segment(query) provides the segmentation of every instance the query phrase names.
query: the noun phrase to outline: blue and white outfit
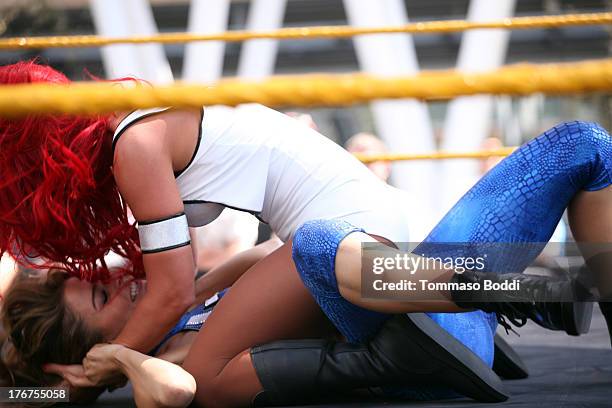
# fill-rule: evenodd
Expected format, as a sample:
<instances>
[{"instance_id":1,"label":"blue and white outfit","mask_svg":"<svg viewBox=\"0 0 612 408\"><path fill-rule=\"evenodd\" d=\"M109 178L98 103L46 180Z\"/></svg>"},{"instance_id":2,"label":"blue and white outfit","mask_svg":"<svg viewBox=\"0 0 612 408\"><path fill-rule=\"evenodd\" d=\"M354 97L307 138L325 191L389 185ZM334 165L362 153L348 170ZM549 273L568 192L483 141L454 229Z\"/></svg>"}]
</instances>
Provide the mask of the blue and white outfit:
<instances>
[{"instance_id":1,"label":"blue and white outfit","mask_svg":"<svg viewBox=\"0 0 612 408\"><path fill-rule=\"evenodd\" d=\"M205 322L212 312L214 308L222 297L226 293L227 289L225 289L214 295L203 303L197 306L183 314L177 323L155 348L148 353L148 355L155 356L166 343L176 335L183 332L198 331L202 328Z\"/></svg>"}]
</instances>

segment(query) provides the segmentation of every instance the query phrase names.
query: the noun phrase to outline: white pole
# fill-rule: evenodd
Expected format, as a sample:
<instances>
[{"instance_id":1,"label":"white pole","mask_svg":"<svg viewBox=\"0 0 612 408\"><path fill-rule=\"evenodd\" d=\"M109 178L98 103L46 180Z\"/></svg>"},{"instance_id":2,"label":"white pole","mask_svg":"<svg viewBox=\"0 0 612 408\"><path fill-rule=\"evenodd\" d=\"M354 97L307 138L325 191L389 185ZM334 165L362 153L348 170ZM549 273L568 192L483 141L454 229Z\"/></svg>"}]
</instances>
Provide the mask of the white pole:
<instances>
[{"instance_id":1,"label":"white pole","mask_svg":"<svg viewBox=\"0 0 612 408\"><path fill-rule=\"evenodd\" d=\"M172 73L162 45L158 44L134 45L122 44L102 47L102 57L107 77L114 78L128 76L135 76L156 83L167 83L173 80ZM151 35L158 32L154 21L150 4L145 0L132 0L128 1L116 0L90 0L90 4L95 27L99 35L113 37L139 35Z\"/></svg>"},{"instance_id":2,"label":"white pole","mask_svg":"<svg viewBox=\"0 0 612 408\"><path fill-rule=\"evenodd\" d=\"M204 82L213 82L217 80L222 76L225 47L225 43L221 41L207 41L209 42L190 43L186 45L184 60L183 75L183 79L191 81ZM188 30L190 33L205 34L211 34L227 31L230 0L192 0L189 12Z\"/></svg>"},{"instance_id":3,"label":"white pole","mask_svg":"<svg viewBox=\"0 0 612 408\"><path fill-rule=\"evenodd\" d=\"M238 76L243 78L254 79L260 79L271 75L274 71L276 61L278 46L278 40L264 39L247 41L243 44L238 66ZM249 11L247 26L247 30L272 30L282 27L286 4L286 0L252 0Z\"/></svg>"},{"instance_id":4,"label":"white pole","mask_svg":"<svg viewBox=\"0 0 612 408\"><path fill-rule=\"evenodd\" d=\"M479 149L482 142L490 133L492 120L493 106L493 98L489 96L458 97L449 104L444 130L443 148L454 151L463 150L467 151ZM479 72L495 69L504 63L510 35L508 30L471 30L463 34L458 58L457 69L464 72ZM474 161L454 161L443 163L444 194L440 209L443 213L450 208L480 177L478 163ZM469 7L467 20L472 21L483 21L500 19L512 16L515 8L515 0L472 0Z\"/></svg>"},{"instance_id":5,"label":"white pole","mask_svg":"<svg viewBox=\"0 0 612 408\"><path fill-rule=\"evenodd\" d=\"M398 152L427 152L434 149L432 125L426 105L416 100L374 101L371 106L378 135L385 141L391 151ZM362 70L368 73L384 76L411 75L418 73L419 67L412 37L408 34L378 35L359 36L354 38L358 60ZM421 240L434 222L428 216L433 203L434 169L431 163L396 163L394 167L393 180L397 187L407 191L414 197L406 211L414 215L411 228L411 240ZM344 0L349 23L354 26L365 27L406 24L408 20L404 4L399 0Z\"/></svg>"}]
</instances>

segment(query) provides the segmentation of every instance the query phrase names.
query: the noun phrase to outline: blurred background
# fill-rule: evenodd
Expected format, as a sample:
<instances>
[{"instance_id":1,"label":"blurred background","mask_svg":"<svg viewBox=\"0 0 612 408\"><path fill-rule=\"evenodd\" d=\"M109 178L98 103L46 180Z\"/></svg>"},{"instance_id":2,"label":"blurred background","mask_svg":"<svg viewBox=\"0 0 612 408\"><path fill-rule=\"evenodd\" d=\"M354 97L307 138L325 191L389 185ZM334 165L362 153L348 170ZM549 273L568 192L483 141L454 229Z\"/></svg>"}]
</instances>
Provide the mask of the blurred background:
<instances>
[{"instance_id":1,"label":"blurred background","mask_svg":"<svg viewBox=\"0 0 612 408\"><path fill-rule=\"evenodd\" d=\"M539 63L576 61L609 57L612 51L611 26L593 26L511 31L476 30L463 33L420 35L372 35L352 38L275 41L261 40L227 44L215 42L168 45L117 45L98 48L57 48L36 50L0 52L0 64L35 57L63 71L73 80L90 80L89 74L110 78L132 75L157 83L176 81L211 82L228 75L257 80L275 74L361 71L382 75L411 75L423 70L456 68L468 72L488 71L506 64L525 62ZM386 26L411 22L454 19L493 20L506 17L612 11L612 0L191 0L1 0L0 5L0 37L93 34L124 36L162 32L183 32L212 33L230 30L264 30L284 27L329 25ZM612 100L608 94L557 96L532 95L528 97L484 96L461 98L448 102L382 101L347 108L295 109L294 115L309 114L306 118L326 136L343 146L355 133L370 133L382 139L383 145L372 144L356 148L358 152L378 152L387 150L404 153L428 152L439 149L459 151L521 144L560 121L579 119L599 122L609 130L612 126ZM394 163L387 174L388 182L415 194L414 207L408 210L415 213L414 240L421 239L435 222L491 164L483 161L458 160L441 162Z\"/></svg>"},{"instance_id":2,"label":"blurred background","mask_svg":"<svg viewBox=\"0 0 612 408\"><path fill-rule=\"evenodd\" d=\"M506 64L571 62L609 58L612 53L612 25L595 25L591 26L510 31L498 30L474 30L463 33L416 35L403 34L362 36L353 38L274 41L258 39L240 43L204 42L184 44L113 45L100 48L57 48L17 51L0 51L0 65L36 57L58 69L75 81L133 76L161 85L177 81L212 83L225 76L256 80L279 74L364 72L382 76L417 75L420 71L456 69L466 73L492 71ZM612 0L0 0L0 37L95 34L116 37L172 32L217 33L233 30L272 30L283 27L335 25L368 26L391 26L423 21L450 20L490 21L517 16L533 16L612 11ZM525 97L481 95L437 102L409 100L381 101L341 108L302 109L295 107L286 112L354 153L424 153L438 150L468 151L520 145L559 122L574 120L596 121L612 131L612 99L607 92L584 95L552 96L537 94ZM597 314L587 340L539 330L533 325L521 329L522 355L530 362L532 390L520 382L511 387L515 406L535 406L532 391L537 390L546 406L609 407L609 368L609 339L602 316ZM380 178L410 193L414 199L410 202L411 241L419 242L436 222L473 183L500 160L496 158L484 160L451 160L408 162L378 162L368 166ZM198 267L200 276L237 253L269 238L271 232L253 217L226 209L220 218L197 232ZM577 252L567 250L573 237L562 219L552 240L563 244L549 246L531 269L534 274L564 274L560 268L582 264ZM4 256L0 265L0 295L6 290L14 265ZM512 336L509 341L516 346L520 338Z\"/></svg>"}]
</instances>

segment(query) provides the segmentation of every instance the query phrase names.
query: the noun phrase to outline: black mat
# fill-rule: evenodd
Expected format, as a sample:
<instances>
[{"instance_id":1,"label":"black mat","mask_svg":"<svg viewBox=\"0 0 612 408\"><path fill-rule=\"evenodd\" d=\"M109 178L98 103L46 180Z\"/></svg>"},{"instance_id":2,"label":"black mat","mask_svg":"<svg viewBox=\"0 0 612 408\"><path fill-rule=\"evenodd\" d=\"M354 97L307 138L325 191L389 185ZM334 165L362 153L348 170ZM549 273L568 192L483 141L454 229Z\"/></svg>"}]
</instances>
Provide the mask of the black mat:
<instances>
[{"instance_id":1,"label":"black mat","mask_svg":"<svg viewBox=\"0 0 612 408\"><path fill-rule=\"evenodd\" d=\"M612 351L603 319L597 308L591 330L588 334L580 337L571 337L561 333L545 331L534 325L529 325L519 330L521 336L511 335L504 338L512 344L526 363L530 372L530 377L524 380L506 381L505 385L512 396L507 402L500 404L480 404L466 399L423 403L362 400L343 404L322 404L318 406L341 408L386 406L391 407L463 408L468 407L583 407L606 408L612 407ZM133 407L130 389L126 388L110 394L104 394L94 408Z\"/></svg>"}]
</instances>

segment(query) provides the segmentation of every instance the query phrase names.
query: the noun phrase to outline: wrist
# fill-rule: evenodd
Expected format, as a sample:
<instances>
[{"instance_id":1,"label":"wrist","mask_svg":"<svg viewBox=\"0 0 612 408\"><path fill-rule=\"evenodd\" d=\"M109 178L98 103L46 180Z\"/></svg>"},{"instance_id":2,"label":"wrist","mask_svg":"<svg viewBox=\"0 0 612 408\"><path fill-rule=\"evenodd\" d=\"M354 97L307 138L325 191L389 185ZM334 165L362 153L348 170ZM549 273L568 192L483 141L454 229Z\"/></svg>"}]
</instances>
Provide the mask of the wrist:
<instances>
[{"instance_id":1,"label":"wrist","mask_svg":"<svg viewBox=\"0 0 612 408\"><path fill-rule=\"evenodd\" d=\"M121 369L125 369L126 362L128 355L130 349L126 346L122 344L113 342L112 344L115 348L115 349L112 355L113 361L116 366Z\"/></svg>"}]
</instances>

